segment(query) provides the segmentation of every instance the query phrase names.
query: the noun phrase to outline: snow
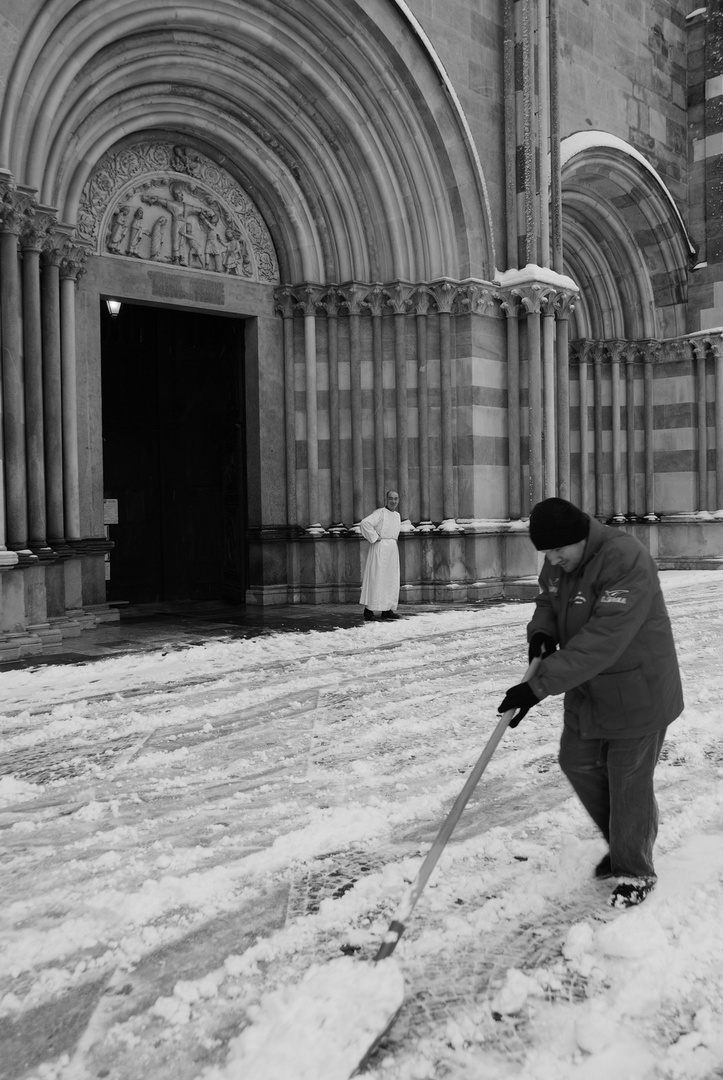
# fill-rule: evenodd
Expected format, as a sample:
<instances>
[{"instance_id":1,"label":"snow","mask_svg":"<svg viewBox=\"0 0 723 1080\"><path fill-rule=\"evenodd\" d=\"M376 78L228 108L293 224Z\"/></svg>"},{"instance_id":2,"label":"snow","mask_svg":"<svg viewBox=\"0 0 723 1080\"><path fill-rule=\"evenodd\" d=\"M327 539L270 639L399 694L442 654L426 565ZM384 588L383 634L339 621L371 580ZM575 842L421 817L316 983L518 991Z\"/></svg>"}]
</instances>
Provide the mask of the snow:
<instances>
[{"instance_id":1,"label":"snow","mask_svg":"<svg viewBox=\"0 0 723 1080\"><path fill-rule=\"evenodd\" d=\"M404 1000L401 1011L368 1064L366 1080L712 1080L723 1064L723 764L721 642L723 638L723 573L681 571L661 574L683 672L687 711L670 729L656 778L661 820L656 856L659 884L641 907L620 913L607 905L612 883L592 881L592 869L605 849L556 766L562 701L548 698L502 739L389 960L371 963L399 903L497 722L496 705L527 666L523 631L533 605L519 602L446 610L325 633L286 633L145 652L86 663L0 671L3 753L0 768L0 1057L3 1080L137 1080L253 1080L332 1080L349 1074Z\"/></svg>"},{"instance_id":2,"label":"snow","mask_svg":"<svg viewBox=\"0 0 723 1080\"><path fill-rule=\"evenodd\" d=\"M494 283L502 287L512 288L543 283L558 289L569 290L575 293L579 291L577 284L569 277L558 273L547 267L543 267L536 264L528 264L520 269L512 269L496 273Z\"/></svg>"}]
</instances>

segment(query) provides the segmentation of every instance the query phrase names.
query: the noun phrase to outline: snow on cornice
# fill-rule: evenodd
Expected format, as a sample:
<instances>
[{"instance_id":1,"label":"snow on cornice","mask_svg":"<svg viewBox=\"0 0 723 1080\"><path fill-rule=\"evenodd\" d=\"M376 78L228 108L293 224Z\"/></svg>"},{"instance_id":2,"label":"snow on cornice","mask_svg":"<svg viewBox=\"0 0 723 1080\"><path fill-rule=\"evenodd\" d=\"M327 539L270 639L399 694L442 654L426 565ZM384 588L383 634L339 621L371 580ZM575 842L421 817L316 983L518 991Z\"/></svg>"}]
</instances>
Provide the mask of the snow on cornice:
<instances>
[{"instance_id":1,"label":"snow on cornice","mask_svg":"<svg viewBox=\"0 0 723 1080\"><path fill-rule=\"evenodd\" d=\"M539 284L549 285L562 290L570 290L576 293L580 291L575 282L569 277L558 273L549 268L533 264L528 264L524 267L519 269L511 269L501 272L497 271L493 284L506 288L521 287Z\"/></svg>"}]
</instances>

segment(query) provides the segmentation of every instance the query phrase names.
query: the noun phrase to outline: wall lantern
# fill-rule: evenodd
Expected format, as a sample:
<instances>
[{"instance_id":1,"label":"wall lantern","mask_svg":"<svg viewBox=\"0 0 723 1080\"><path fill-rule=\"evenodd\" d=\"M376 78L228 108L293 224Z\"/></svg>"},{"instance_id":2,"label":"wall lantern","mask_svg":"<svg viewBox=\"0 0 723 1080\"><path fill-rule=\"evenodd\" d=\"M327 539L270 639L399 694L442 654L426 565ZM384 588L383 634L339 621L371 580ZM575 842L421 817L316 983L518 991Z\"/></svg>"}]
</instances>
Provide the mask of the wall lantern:
<instances>
[{"instance_id":1,"label":"wall lantern","mask_svg":"<svg viewBox=\"0 0 723 1080\"><path fill-rule=\"evenodd\" d=\"M106 302L107 306L110 316L114 318L118 316L121 308L121 303L119 300L111 299L107 299Z\"/></svg>"}]
</instances>

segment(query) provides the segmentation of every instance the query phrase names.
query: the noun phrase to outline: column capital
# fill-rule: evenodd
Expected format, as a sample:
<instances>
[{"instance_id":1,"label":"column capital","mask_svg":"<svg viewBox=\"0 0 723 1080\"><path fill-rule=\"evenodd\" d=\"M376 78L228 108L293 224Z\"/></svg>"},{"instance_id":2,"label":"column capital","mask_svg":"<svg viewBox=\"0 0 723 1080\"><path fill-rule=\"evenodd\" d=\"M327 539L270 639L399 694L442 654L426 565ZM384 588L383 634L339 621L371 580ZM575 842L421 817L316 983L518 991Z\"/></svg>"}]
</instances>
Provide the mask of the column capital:
<instances>
[{"instance_id":1,"label":"column capital","mask_svg":"<svg viewBox=\"0 0 723 1080\"><path fill-rule=\"evenodd\" d=\"M340 307L342 303L342 299L337 285L333 284L326 289L328 290L324 293L322 305L326 310L328 317L333 318L338 316Z\"/></svg>"},{"instance_id":2,"label":"column capital","mask_svg":"<svg viewBox=\"0 0 723 1080\"><path fill-rule=\"evenodd\" d=\"M579 339L569 343L570 350L578 363L586 363L590 360L590 356L594 342L589 339Z\"/></svg>"},{"instance_id":3,"label":"column capital","mask_svg":"<svg viewBox=\"0 0 723 1080\"><path fill-rule=\"evenodd\" d=\"M296 296L293 288L289 285L284 285L279 287L274 291L275 309L286 319L293 318L296 300Z\"/></svg>"},{"instance_id":4,"label":"column capital","mask_svg":"<svg viewBox=\"0 0 723 1080\"><path fill-rule=\"evenodd\" d=\"M412 307L415 315L425 316L429 315L430 305L433 298L431 291L426 287L417 287L414 292L411 298Z\"/></svg>"},{"instance_id":5,"label":"column capital","mask_svg":"<svg viewBox=\"0 0 723 1080\"><path fill-rule=\"evenodd\" d=\"M626 351L632 344L625 339L610 339L605 342L605 349L612 363L619 363L623 358Z\"/></svg>"},{"instance_id":6,"label":"column capital","mask_svg":"<svg viewBox=\"0 0 723 1080\"><path fill-rule=\"evenodd\" d=\"M558 320L567 320L575 308L579 293L568 289L558 289L554 302L556 316Z\"/></svg>"},{"instance_id":7,"label":"column capital","mask_svg":"<svg viewBox=\"0 0 723 1080\"><path fill-rule=\"evenodd\" d=\"M43 208L36 207L33 214L27 220L20 235L21 248L25 251L35 251L40 252L44 250L49 233L57 224L57 219L51 211Z\"/></svg>"},{"instance_id":8,"label":"column capital","mask_svg":"<svg viewBox=\"0 0 723 1080\"><path fill-rule=\"evenodd\" d=\"M322 300L326 287L315 283L304 283L295 289L296 297L296 306L301 309L304 316L315 316L319 308L323 306Z\"/></svg>"},{"instance_id":9,"label":"column capital","mask_svg":"<svg viewBox=\"0 0 723 1080\"><path fill-rule=\"evenodd\" d=\"M430 293L434 298L439 313L451 314L454 304L458 297L460 288L459 283L453 281L448 279L432 282L430 286Z\"/></svg>"},{"instance_id":10,"label":"column capital","mask_svg":"<svg viewBox=\"0 0 723 1080\"><path fill-rule=\"evenodd\" d=\"M350 315L359 315L364 302L370 290L370 286L364 283L351 281L347 282L340 286L339 291L342 298L342 303L348 307L348 311Z\"/></svg>"},{"instance_id":11,"label":"column capital","mask_svg":"<svg viewBox=\"0 0 723 1080\"><path fill-rule=\"evenodd\" d=\"M389 284L385 290L387 298L387 303L392 309L395 315L406 314L409 308L410 300L415 287L412 283L401 281Z\"/></svg>"},{"instance_id":12,"label":"column capital","mask_svg":"<svg viewBox=\"0 0 723 1080\"><path fill-rule=\"evenodd\" d=\"M0 184L0 232L12 234L19 237L28 224L32 221L35 212L34 207L34 199L28 192L19 191L10 181L2 180Z\"/></svg>"},{"instance_id":13,"label":"column capital","mask_svg":"<svg viewBox=\"0 0 723 1080\"><path fill-rule=\"evenodd\" d=\"M362 303L362 306L368 308L372 316L376 317L380 317L387 302L387 294L382 284L377 282L372 285Z\"/></svg>"},{"instance_id":14,"label":"column capital","mask_svg":"<svg viewBox=\"0 0 723 1080\"><path fill-rule=\"evenodd\" d=\"M489 285L477 282L468 282L461 285L458 299L460 306L475 314L487 314L497 297L494 289Z\"/></svg>"},{"instance_id":15,"label":"column capital","mask_svg":"<svg viewBox=\"0 0 723 1080\"><path fill-rule=\"evenodd\" d=\"M61 279L73 279L76 283L85 271L84 263L88 255L88 249L76 243L73 240L69 239L63 243L61 251L60 274Z\"/></svg>"}]
</instances>

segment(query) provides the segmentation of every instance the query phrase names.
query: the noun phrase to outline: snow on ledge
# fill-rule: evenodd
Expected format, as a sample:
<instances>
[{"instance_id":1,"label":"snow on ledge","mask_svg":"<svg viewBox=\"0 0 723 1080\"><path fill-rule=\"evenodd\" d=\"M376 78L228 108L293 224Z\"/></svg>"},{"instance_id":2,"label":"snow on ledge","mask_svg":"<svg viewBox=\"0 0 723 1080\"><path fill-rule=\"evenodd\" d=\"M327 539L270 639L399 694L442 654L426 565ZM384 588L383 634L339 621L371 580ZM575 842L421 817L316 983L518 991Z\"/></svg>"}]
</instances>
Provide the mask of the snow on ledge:
<instances>
[{"instance_id":1,"label":"snow on ledge","mask_svg":"<svg viewBox=\"0 0 723 1080\"><path fill-rule=\"evenodd\" d=\"M561 289L566 289L578 293L579 289L575 282L570 277L559 274L551 269L534 264L528 264L520 269L512 269L501 272L497 271L493 283L500 286L509 288L543 283Z\"/></svg>"}]
</instances>

